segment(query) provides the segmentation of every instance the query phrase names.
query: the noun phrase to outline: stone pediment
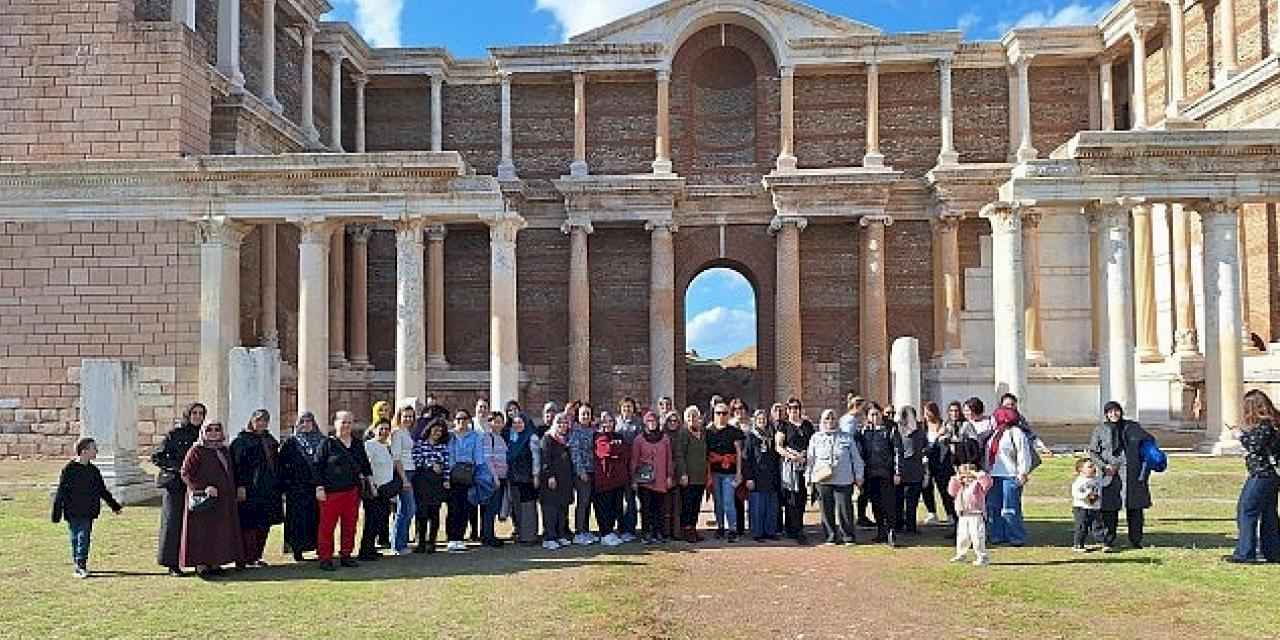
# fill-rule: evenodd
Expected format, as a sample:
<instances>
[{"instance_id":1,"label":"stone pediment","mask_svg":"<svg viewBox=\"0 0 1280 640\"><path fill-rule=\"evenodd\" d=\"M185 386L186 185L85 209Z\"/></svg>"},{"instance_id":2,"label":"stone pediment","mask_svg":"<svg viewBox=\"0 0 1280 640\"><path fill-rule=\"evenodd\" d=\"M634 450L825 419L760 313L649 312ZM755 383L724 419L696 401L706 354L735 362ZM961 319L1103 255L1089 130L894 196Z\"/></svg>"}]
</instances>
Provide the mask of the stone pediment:
<instances>
[{"instance_id":1,"label":"stone pediment","mask_svg":"<svg viewBox=\"0 0 1280 640\"><path fill-rule=\"evenodd\" d=\"M655 6L570 38L570 43L626 43L659 42L674 48L686 37L696 30L716 24L746 22L742 25L759 31L777 46L798 39L877 35L882 32L876 27L825 12L802 3L789 0L669 0Z\"/></svg>"}]
</instances>

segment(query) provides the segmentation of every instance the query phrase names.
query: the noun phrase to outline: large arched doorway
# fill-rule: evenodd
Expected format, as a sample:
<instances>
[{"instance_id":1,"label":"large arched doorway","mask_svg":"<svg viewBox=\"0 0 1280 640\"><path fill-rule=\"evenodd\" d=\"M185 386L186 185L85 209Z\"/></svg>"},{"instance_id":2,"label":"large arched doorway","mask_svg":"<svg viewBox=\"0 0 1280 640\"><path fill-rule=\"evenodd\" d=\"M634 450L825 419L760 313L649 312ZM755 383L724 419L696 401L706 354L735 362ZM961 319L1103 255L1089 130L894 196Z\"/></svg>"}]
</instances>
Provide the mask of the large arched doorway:
<instances>
[{"instance_id":1,"label":"large arched doorway","mask_svg":"<svg viewBox=\"0 0 1280 640\"><path fill-rule=\"evenodd\" d=\"M741 397L751 408L759 405L761 377L758 373L758 308L756 287L739 266L726 260L708 265L690 280L684 292L686 402L704 407L712 395L719 394L725 397Z\"/></svg>"}]
</instances>

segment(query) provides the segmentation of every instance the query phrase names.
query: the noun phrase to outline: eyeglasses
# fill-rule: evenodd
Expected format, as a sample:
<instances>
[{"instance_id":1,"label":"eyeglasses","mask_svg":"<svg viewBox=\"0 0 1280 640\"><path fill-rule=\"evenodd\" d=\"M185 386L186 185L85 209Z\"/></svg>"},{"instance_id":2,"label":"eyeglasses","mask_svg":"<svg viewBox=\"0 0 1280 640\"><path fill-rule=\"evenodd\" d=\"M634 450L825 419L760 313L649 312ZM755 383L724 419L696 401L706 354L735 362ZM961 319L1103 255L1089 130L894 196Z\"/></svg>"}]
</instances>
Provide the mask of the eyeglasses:
<instances>
[{"instance_id":1,"label":"eyeglasses","mask_svg":"<svg viewBox=\"0 0 1280 640\"><path fill-rule=\"evenodd\" d=\"M718 410L714 412L714 415L727 415L728 412L724 411L718 411Z\"/></svg>"}]
</instances>

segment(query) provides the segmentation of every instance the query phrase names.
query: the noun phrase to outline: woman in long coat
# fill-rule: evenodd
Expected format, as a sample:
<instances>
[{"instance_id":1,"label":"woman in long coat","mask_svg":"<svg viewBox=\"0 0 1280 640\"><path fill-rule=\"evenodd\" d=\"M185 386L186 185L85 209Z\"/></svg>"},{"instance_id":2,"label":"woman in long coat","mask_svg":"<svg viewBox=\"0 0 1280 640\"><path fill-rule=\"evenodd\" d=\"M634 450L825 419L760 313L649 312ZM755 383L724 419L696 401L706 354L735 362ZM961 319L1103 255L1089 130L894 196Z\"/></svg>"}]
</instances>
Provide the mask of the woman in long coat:
<instances>
[{"instance_id":1,"label":"woman in long coat","mask_svg":"<svg viewBox=\"0 0 1280 640\"><path fill-rule=\"evenodd\" d=\"M1153 438L1136 422L1124 419L1122 406L1112 400L1103 407L1105 421L1093 430L1088 450L1089 456L1101 474L1103 487L1101 498L1101 514L1105 531L1104 546L1107 551L1112 549L1117 535L1119 510L1125 510L1129 541L1134 549L1142 549L1144 510L1153 506L1148 483L1142 476L1141 450L1143 441Z\"/></svg>"},{"instance_id":2,"label":"woman in long coat","mask_svg":"<svg viewBox=\"0 0 1280 640\"><path fill-rule=\"evenodd\" d=\"M304 561L302 553L317 550L317 535L319 527L319 509L316 497L316 482L314 468L317 462L317 453L325 438L318 428L313 413L308 411L301 413L293 434L283 442L280 452L280 476L285 495L284 541L286 554L291 552L296 562Z\"/></svg>"},{"instance_id":3,"label":"woman in long coat","mask_svg":"<svg viewBox=\"0 0 1280 640\"><path fill-rule=\"evenodd\" d=\"M201 577L217 576L224 573L220 565L243 562L234 467L230 453L225 444L225 433L222 423L214 421L205 424L201 429L200 441L189 450L181 469L181 476L187 487L187 501L193 495L202 493L214 500L213 507L197 512L185 508L180 553L182 566L196 568Z\"/></svg>"},{"instance_id":4,"label":"woman in long coat","mask_svg":"<svg viewBox=\"0 0 1280 640\"><path fill-rule=\"evenodd\" d=\"M268 411L260 409L254 412L245 430L238 434L230 446L239 501L238 506L245 564L265 566L262 558L270 528L283 522L279 466L279 444L268 430L270 417Z\"/></svg>"},{"instance_id":5,"label":"woman in long coat","mask_svg":"<svg viewBox=\"0 0 1280 640\"><path fill-rule=\"evenodd\" d=\"M157 485L163 490L158 539L157 561L160 566L167 567L170 576L185 576L181 568L179 551L186 500L186 487L181 476L181 468L188 452L199 438L200 428L206 417L207 409L201 402L190 404L184 412L180 423L168 432L151 457L152 462L158 467Z\"/></svg>"}]
</instances>

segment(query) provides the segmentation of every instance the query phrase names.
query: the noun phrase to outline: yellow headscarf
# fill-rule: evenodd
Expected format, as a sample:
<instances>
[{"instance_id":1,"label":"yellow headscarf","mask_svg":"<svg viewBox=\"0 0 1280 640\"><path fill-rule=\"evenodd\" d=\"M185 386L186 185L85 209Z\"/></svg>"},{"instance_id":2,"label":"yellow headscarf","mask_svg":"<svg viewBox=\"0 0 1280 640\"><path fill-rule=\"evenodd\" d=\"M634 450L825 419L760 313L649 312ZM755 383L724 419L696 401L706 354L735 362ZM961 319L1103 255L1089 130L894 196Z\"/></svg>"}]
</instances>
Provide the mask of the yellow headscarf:
<instances>
[{"instance_id":1,"label":"yellow headscarf","mask_svg":"<svg viewBox=\"0 0 1280 640\"><path fill-rule=\"evenodd\" d=\"M391 407L390 402L383 400L374 403L372 406L371 422L370 423L371 427L376 427L380 422L379 417L382 409ZM396 416L393 415L392 424L394 425L396 421Z\"/></svg>"}]
</instances>

